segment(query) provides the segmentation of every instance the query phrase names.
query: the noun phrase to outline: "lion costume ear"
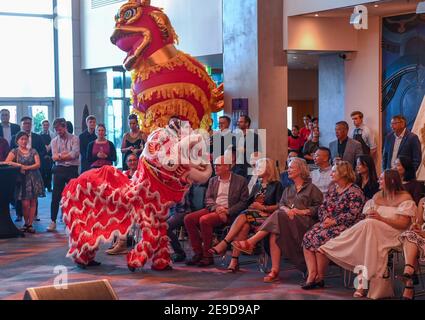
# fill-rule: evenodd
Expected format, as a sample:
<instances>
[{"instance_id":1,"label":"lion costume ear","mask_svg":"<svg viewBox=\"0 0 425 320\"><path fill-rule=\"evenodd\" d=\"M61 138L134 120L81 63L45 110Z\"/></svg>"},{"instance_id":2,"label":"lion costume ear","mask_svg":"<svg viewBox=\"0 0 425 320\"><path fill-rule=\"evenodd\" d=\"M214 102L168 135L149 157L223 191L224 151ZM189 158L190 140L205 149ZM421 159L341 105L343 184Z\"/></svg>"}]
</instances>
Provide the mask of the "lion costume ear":
<instances>
[{"instance_id":1,"label":"lion costume ear","mask_svg":"<svg viewBox=\"0 0 425 320\"><path fill-rule=\"evenodd\" d=\"M171 24L171 23L168 17L164 12L159 10L155 10L150 13L150 15L160 30L162 34L164 41L167 41L171 39L173 43L177 43L178 45L178 36L175 31Z\"/></svg>"}]
</instances>

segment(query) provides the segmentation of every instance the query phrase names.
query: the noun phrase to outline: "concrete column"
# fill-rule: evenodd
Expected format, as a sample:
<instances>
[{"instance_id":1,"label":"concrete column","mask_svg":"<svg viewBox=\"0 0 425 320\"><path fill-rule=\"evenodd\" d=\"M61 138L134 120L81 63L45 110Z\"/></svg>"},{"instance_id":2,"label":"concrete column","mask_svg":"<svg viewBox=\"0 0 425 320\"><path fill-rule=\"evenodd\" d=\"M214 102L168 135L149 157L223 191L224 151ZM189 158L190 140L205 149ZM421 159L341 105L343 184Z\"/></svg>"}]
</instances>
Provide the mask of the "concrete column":
<instances>
[{"instance_id":1,"label":"concrete column","mask_svg":"<svg viewBox=\"0 0 425 320\"><path fill-rule=\"evenodd\" d=\"M328 147L330 142L336 139L335 136L335 123L339 121L345 120L345 71L344 60L337 54L331 54L329 55L321 56L319 62L319 125L321 133L320 140L321 145Z\"/></svg>"},{"instance_id":2,"label":"concrete column","mask_svg":"<svg viewBox=\"0 0 425 320\"><path fill-rule=\"evenodd\" d=\"M232 99L239 98L247 98L249 102L249 115L252 119L252 128L266 129L266 148L267 156L278 161L283 169L287 153L287 132L286 119L287 97L287 69L283 47L283 0L234 0L230 1L223 1L223 46L224 58L225 112L231 115Z\"/></svg>"}]
</instances>

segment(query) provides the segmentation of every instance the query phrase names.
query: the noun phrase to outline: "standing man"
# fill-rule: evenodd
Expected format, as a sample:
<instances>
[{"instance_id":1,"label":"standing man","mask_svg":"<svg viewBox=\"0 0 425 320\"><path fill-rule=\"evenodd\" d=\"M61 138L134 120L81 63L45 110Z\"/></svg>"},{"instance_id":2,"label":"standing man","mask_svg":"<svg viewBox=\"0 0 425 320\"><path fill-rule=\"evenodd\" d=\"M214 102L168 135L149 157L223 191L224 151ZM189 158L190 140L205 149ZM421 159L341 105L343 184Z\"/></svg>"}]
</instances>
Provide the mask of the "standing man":
<instances>
[{"instance_id":1,"label":"standing man","mask_svg":"<svg viewBox=\"0 0 425 320\"><path fill-rule=\"evenodd\" d=\"M50 130L50 124L48 120L44 120L42 123L42 131L39 133L46 148L46 155L41 160L41 172L45 188L50 192L52 192L52 167L53 163L52 160L51 145L51 141L54 137L54 134Z\"/></svg>"},{"instance_id":2,"label":"standing man","mask_svg":"<svg viewBox=\"0 0 425 320\"><path fill-rule=\"evenodd\" d=\"M355 140L361 143L362 145L363 154L371 155L373 159L376 159L377 151L377 147L374 136L371 130L364 124L363 120L364 116L362 112L358 111L351 112L351 118L353 122L354 126L350 136Z\"/></svg>"},{"instance_id":3,"label":"standing man","mask_svg":"<svg viewBox=\"0 0 425 320\"><path fill-rule=\"evenodd\" d=\"M80 146L81 160L81 173L83 173L88 170L90 169L90 164L88 162L87 157L87 153L88 145L92 142L96 140L97 138L95 131L97 123L96 117L92 115L91 115L86 118L87 130L84 131L84 132L79 135Z\"/></svg>"},{"instance_id":4,"label":"standing man","mask_svg":"<svg viewBox=\"0 0 425 320\"><path fill-rule=\"evenodd\" d=\"M396 159L400 156L405 156L411 160L416 172L421 164L422 156L421 144L417 135L411 132L406 128L407 122L404 116L400 115L397 115L391 118L391 127L393 132L388 134L385 139L383 153L383 161L382 166L383 170L389 169L395 166Z\"/></svg>"},{"instance_id":5,"label":"standing man","mask_svg":"<svg viewBox=\"0 0 425 320\"><path fill-rule=\"evenodd\" d=\"M0 137L4 138L8 143L10 147L11 145L13 135L14 137L20 130L20 129L19 125L12 123L8 122L10 121L10 111L6 109L2 109L0 112L1 121L0 130Z\"/></svg>"},{"instance_id":6,"label":"standing man","mask_svg":"<svg viewBox=\"0 0 425 320\"><path fill-rule=\"evenodd\" d=\"M237 124L238 128L235 133L236 151L236 164L232 170L234 174L235 173L247 178L249 173L248 171L251 166L248 160L249 160L252 153L258 152L260 148L260 144L259 137L257 133L250 129L251 123L250 117L246 115L243 115L239 117Z\"/></svg>"},{"instance_id":7,"label":"standing man","mask_svg":"<svg viewBox=\"0 0 425 320\"><path fill-rule=\"evenodd\" d=\"M72 179L78 177L78 171L80 163L79 156L80 158L79 138L71 134L67 130L66 119L60 118L54 121L53 126L57 135L51 142L52 152L52 159L55 163L53 169L53 191L51 205L51 219L52 221L47 230L48 232L52 232L56 230L56 222L62 193L67 183Z\"/></svg>"},{"instance_id":8,"label":"standing man","mask_svg":"<svg viewBox=\"0 0 425 320\"><path fill-rule=\"evenodd\" d=\"M212 137L212 142L213 140L211 153L213 156L213 161L220 156L224 155L226 150L230 147L235 144L235 140L233 135L230 129L231 122L231 118L225 115L219 118L219 132L214 133Z\"/></svg>"},{"instance_id":9,"label":"standing man","mask_svg":"<svg viewBox=\"0 0 425 320\"><path fill-rule=\"evenodd\" d=\"M347 122L341 121L336 123L335 132L337 140L333 141L329 144L329 148L331 151L332 161L341 160L346 161L352 164L353 168L355 167L357 157L362 154L362 147L361 143L348 137L349 126Z\"/></svg>"}]
</instances>

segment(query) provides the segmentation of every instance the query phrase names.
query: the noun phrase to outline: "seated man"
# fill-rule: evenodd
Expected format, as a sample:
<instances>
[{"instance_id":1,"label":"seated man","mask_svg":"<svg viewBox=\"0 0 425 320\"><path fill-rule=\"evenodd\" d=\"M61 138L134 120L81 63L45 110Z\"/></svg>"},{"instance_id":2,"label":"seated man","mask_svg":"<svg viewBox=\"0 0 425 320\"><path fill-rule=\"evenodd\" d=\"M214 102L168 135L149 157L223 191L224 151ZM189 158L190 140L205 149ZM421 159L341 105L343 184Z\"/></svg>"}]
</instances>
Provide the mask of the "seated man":
<instances>
[{"instance_id":1,"label":"seated man","mask_svg":"<svg viewBox=\"0 0 425 320\"><path fill-rule=\"evenodd\" d=\"M186 261L186 265L197 265L201 267L212 265L214 262L212 255L208 250L212 248L213 232L213 228L225 225L230 225L241 211L247 208L249 194L248 193L247 181L244 177L231 173L231 161L225 162L225 156L220 156L215 161L215 168L216 176L210 179L206 194L205 203L206 208L186 215L184 219L185 227L188 233L191 245L195 255L190 260Z\"/></svg>"}]
</instances>

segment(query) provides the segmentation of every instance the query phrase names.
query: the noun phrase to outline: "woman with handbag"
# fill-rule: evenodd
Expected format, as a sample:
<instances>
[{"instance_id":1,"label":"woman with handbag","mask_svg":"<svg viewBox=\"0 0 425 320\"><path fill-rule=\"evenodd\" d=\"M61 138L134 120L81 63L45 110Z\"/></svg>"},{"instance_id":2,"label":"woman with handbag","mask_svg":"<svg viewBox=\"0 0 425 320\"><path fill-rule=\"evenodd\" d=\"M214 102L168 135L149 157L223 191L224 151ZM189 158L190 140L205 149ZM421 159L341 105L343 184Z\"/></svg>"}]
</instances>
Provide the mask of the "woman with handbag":
<instances>
[{"instance_id":1,"label":"woman with handbag","mask_svg":"<svg viewBox=\"0 0 425 320\"><path fill-rule=\"evenodd\" d=\"M350 271L361 268L361 275L356 279L360 280L353 297L364 297L368 288L368 297L374 299L389 298L394 295L388 273L388 253L393 249L399 249L402 245L399 238L403 231L407 230L411 223L411 218L415 216L416 210L416 205L409 193L404 191L401 179L396 170L387 170L379 176L380 191L373 198L367 202L363 210L366 218L320 247L318 251L340 266Z\"/></svg>"},{"instance_id":2,"label":"woman with handbag","mask_svg":"<svg viewBox=\"0 0 425 320\"><path fill-rule=\"evenodd\" d=\"M40 166L40 158L36 150L28 147L29 135L24 132L19 132L16 136L16 143L18 147L12 150L7 157L4 163L13 166L20 168L20 175L15 189L16 199L22 201L22 206L25 224L21 231L32 233L36 233L32 225L33 223L37 206L37 198L40 197L45 196L43 182L41 174L39 170Z\"/></svg>"},{"instance_id":3,"label":"woman with handbag","mask_svg":"<svg viewBox=\"0 0 425 320\"><path fill-rule=\"evenodd\" d=\"M272 159L264 158L256 162L255 174L258 175L258 179L251 192L249 201L250 205L248 209L242 212L236 219L225 238L209 251L212 254L221 255L225 253L228 246L233 240L242 240L247 239L249 231L253 228L257 228L261 226L266 219L278 208L278 202L283 192L283 188L279 180L279 174ZM235 248L232 253L232 258L228 268L229 271L235 272L239 270L239 264L238 262L240 251Z\"/></svg>"}]
</instances>

